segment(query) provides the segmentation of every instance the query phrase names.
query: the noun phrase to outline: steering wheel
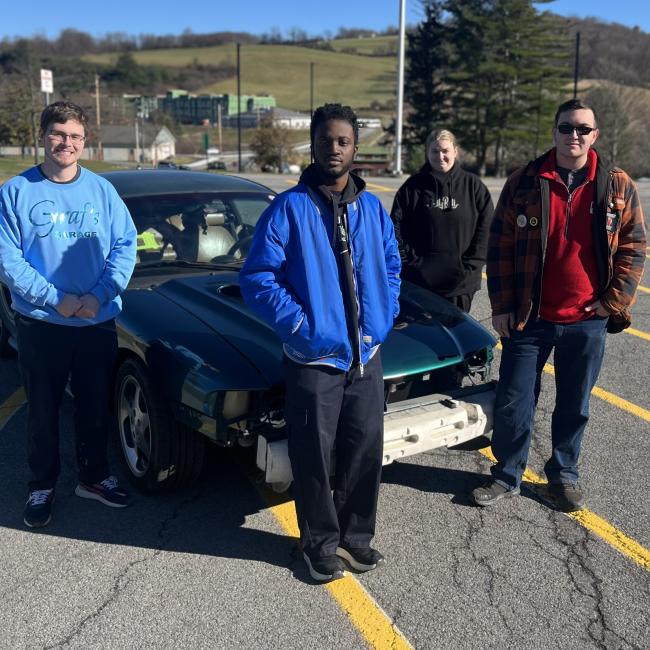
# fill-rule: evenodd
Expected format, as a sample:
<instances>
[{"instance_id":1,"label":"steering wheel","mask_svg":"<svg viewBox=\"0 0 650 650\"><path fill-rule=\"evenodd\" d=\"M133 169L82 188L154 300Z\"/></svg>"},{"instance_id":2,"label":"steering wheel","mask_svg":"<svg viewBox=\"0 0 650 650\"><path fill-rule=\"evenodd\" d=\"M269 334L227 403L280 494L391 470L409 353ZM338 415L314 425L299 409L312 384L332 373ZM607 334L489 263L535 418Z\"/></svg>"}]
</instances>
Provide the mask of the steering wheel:
<instances>
[{"instance_id":1,"label":"steering wheel","mask_svg":"<svg viewBox=\"0 0 650 650\"><path fill-rule=\"evenodd\" d=\"M251 234L240 239L229 249L227 254L232 257L236 260L240 259L245 256L249 249L254 235Z\"/></svg>"}]
</instances>

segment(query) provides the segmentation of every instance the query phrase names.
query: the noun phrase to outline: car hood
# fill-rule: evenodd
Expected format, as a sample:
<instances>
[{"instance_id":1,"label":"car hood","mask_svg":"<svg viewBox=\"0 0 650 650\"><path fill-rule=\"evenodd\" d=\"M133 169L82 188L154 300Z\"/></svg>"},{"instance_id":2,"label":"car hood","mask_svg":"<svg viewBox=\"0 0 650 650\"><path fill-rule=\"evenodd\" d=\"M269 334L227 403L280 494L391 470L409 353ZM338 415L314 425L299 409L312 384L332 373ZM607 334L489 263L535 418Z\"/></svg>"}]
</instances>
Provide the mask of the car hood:
<instances>
[{"instance_id":1,"label":"car hood","mask_svg":"<svg viewBox=\"0 0 650 650\"><path fill-rule=\"evenodd\" d=\"M385 378L392 378L432 370L457 363L467 355L495 344L495 339L479 323L439 297L409 283L403 283L400 299L401 307L400 315L381 349ZM174 278L152 288L188 312L224 339L249 361L264 377L270 386L282 380L282 344L269 326L250 310L241 297L237 271Z\"/></svg>"}]
</instances>

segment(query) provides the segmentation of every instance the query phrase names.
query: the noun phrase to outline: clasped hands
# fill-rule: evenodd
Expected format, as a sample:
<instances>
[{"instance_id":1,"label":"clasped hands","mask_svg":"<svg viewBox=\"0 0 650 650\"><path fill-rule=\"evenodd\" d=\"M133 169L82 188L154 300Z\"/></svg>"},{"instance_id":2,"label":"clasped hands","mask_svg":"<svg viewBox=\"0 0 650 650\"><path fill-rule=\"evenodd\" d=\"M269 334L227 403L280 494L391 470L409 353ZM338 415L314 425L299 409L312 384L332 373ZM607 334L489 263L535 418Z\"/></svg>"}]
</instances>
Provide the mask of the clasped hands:
<instances>
[{"instance_id":1,"label":"clasped hands","mask_svg":"<svg viewBox=\"0 0 650 650\"><path fill-rule=\"evenodd\" d=\"M72 294L65 294L63 298L56 308L58 313L62 316L66 318L73 316L81 318L91 319L96 317L100 307L99 300L92 294L86 294L79 296Z\"/></svg>"}]
</instances>

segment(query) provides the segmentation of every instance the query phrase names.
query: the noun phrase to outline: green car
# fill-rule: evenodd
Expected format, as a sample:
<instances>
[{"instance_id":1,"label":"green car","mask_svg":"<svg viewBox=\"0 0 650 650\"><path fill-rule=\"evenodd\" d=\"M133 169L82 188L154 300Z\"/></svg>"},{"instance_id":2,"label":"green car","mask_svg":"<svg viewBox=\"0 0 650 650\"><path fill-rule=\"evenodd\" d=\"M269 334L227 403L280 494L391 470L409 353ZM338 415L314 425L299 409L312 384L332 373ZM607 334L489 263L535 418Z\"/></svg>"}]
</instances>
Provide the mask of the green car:
<instances>
[{"instance_id":1,"label":"green car","mask_svg":"<svg viewBox=\"0 0 650 650\"><path fill-rule=\"evenodd\" d=\"M114 372L113 397L115 423L129 476L139 489L155 491L191 484L200 475L206 444L257 446L257 463L268 483L278 490L286 489L292 478L286 443L281 343L271 328L248 309L240 295L239 276L258 218L274 197L273 191L251 181L231 176L172 170L143 170L104 173L125 201L138 229L138 260L129 287L123 295L123 310L118 318L119 354ZM400 315L382 349L386 396L384 464L437 447L455 445L490 432L495 385L488 380L495 338L475 320L426 290L403 282ZM0 352L16 343L8 292L4 287L0 297Z\"/></svg>"}]
</instances>

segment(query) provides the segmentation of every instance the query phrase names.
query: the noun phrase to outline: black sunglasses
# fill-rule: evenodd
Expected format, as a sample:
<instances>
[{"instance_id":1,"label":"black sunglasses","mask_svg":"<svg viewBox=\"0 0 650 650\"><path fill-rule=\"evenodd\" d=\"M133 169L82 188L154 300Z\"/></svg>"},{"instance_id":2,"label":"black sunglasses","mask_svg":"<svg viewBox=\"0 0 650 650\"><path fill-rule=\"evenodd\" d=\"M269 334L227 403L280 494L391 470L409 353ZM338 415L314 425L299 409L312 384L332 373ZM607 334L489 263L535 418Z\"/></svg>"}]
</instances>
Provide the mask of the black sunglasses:
<instances>
[{"instance_id":1,"label":"black sunglasses","mask_svg":"<svg viewBox=\"0 0 650 650\"><path fill-rule=\"evenodd\" d=\"M575 130L578 135L584 136L589 134L596 129L596 127L592 127L580 125L574 125L567 123L562 123L557 125L557 130L562 134L566 135L571 134Z\"/></svg>"}]
</instances>

